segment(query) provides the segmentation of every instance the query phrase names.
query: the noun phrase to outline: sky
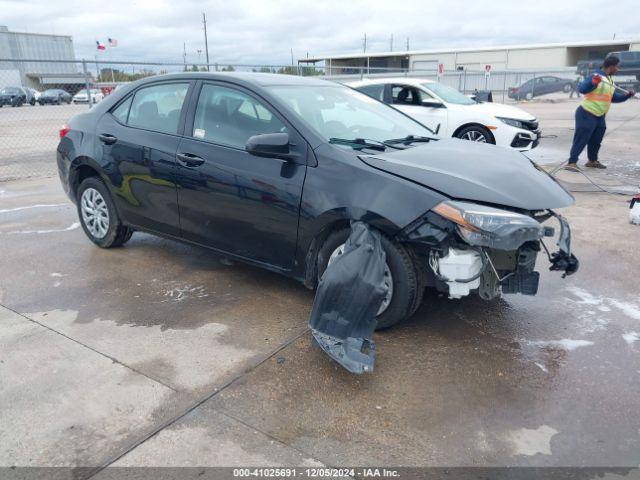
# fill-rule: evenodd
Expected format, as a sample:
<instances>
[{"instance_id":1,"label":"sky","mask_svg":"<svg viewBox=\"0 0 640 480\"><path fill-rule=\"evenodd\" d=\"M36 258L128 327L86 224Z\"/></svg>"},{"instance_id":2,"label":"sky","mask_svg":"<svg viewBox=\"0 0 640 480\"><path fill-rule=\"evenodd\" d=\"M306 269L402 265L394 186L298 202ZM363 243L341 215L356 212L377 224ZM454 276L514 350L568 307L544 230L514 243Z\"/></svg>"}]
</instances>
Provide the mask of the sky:
<instances>
[{"instance_id":1,"label":"sky","mask_svg":"<svg viewBox=\"0 0 640 480\"><path fill-rule=\"evenodd\" d=\"M362 52L365 32L368 52L389 51L391 34L394 50L406 50L407 37L411 50L424 49L596 40L640 38L640 17L636 0L615 0L607 2L588 0L535 1L399 0L334 0L312 1L284 0L66 0L62 2L47 0L0 0L0 24L8 26L9 30L72 35L77 58L93 59L97 53L95 40L106 43L108 36L118 40L118 47L98 55L105 60L183 62L183 44L186 44L187 62L205 61L202 13L206 12L210 62L223 64L286 65L291 63L291 50L295 59L310 56Z\"/></svg>"}]
</instances>

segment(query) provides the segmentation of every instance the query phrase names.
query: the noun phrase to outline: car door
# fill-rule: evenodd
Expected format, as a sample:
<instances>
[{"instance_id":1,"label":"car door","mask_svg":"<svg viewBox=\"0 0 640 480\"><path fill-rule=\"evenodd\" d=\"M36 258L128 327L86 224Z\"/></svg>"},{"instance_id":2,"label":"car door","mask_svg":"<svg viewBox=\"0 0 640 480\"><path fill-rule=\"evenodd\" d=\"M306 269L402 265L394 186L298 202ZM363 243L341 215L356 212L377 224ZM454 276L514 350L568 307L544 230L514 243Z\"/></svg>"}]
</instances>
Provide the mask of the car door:
<instances>
[{"instance_id":1,"label":"car door","mask_svg":"<svg viewBox=\"0 0 640 480\"><path fill-rule=\"evenodd\" d=\"M97 125L96 134L98 138L97 147L99 151L96 155L110 179L113 196L120 215L126 222L144 229L176 236L180 235L180 228L175 180L176 168L175 156L179 143L185 113L183 109L191 83L187 81L157 83L143 86L121 101L108 113L102 116Z\"/></svg>"},{"instance_id":2,"label":"car door","mask_svg":"<svg viewBox=\"0 0 640 480\"><path fill-rule=\"evenodd\" d=\"M403 84L394 84L390 86L390 97L392 105L397 109L405 113L432 130L444 135L447 133L447 109L442 102L429 93L414 86ZM443 106L439 107L429 106L422 103L426 100L432 100L437 102Z\"/></svg>"},{"instance_id":3,"label":"car door","mask_svg":"<svg viewBox=\"0 0 640 480\"><path fill-rule=\"evenodd\" d=\"M546 94L550 93L554 93L562 90L563 84L558 77L547 76L542 78L544 93Z\"/></svg>"},{"instance_id":4,"label":"car door","mask_svg":"<svg viewBox=\"0 0 640 480\"><path fill-rule=\"evenodd\" d=\"M290 125L263 100L248 90L228 83L204 82L198 85L190 106L184 137L179 146L177 172L178 198L182 236L187 239L231 254L285 270L293 268L297 238L298 218L301 196L306 170L307 143ZM282 132L289 133L291 150L299 156L300 162L250 155L245 148L247 140L254 135Z\"/></svg>"}]
</instances>

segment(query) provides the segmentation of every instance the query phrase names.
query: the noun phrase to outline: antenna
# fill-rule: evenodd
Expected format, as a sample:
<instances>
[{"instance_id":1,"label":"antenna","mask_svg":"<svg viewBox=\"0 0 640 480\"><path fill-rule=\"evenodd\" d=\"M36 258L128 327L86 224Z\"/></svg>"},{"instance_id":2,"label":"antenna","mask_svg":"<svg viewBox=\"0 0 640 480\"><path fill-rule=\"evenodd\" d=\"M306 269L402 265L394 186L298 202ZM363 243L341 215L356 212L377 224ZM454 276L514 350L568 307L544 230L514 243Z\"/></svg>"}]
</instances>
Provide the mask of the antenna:
<instances>
[{"instance_id":1,"label":"antenna","mask_svg":"<svg viewBox=\"0 0 640 480\"><path fill-rule=\"evenodd\" d=\"M390 39L390 47L389 51L392 52L393 50L393 34L391 34Z\"/></svg>"},{"instance_id":2,"label":"antenna","mask_svg":"<svg viewBox=\"0 0 640 480\"><path fill-rule=\"evenodd\" d=\"M406 40L406 50L409 51L410 49L409 37L407 37Z\"/></svg>"},{"instance_id":3,"label":"antenna","mask_svg":"<svg viewBox=\"0 0 640 480\"><path fill-rule=\"evenodd\" d=\"M363 53L366 53L367 49L367 37L366 33L364 33L363 42Z\"/></svg>"}]
</instances>

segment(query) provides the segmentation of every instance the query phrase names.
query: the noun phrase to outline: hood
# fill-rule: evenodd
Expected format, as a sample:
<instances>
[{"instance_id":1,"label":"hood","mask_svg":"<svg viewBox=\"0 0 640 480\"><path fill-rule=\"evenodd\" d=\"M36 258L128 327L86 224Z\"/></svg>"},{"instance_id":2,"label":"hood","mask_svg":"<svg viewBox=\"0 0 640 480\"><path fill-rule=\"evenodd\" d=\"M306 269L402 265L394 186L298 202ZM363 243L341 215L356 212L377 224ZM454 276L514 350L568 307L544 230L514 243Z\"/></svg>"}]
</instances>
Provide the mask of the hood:
<instances>
[{"instance_id":1,"label":"hood","mask_svg":"<svg viewBox=\"0 0 640 480\"><path fill-rule=\"evenodd\" d=\"M363 162L372 167L409 180L442 193L454 199L468 200L528 210L540 210L565 207L574 203L573 197L554 179L519 152L507 148L456 139L443 139L403 150L359 157Z\"/></svg>"},{"instance_id":2,"label":"hood","mask_svg":"<svg viewBox=\"0 0 640 480\"><path fill-rule=\"evenodd\" d=\"M480 114L488 115L496 117L502 117L516 119L518 120L531 121L535 120L535 117L522 109L513 106L497 103L486 102L488 103L480 103L472 105L456 105L448 104L446 108L457 108L464 109L465 113L476 112Z\"/></svg>"}]
</instances>

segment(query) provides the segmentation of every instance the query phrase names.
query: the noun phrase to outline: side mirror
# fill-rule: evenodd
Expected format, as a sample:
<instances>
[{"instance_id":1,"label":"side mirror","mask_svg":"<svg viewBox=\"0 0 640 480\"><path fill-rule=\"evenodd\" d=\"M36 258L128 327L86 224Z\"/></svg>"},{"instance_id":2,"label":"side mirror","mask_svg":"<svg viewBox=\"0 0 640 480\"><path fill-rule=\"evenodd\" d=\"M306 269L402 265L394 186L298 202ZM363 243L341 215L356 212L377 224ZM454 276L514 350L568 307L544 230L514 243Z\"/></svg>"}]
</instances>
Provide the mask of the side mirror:
<instances>
[{"instance_id":1,"label":"side mirror","mask_svg":"<svg viewBox=\"0 0 640 480\"><path fill-rule=\"evenodd\" d=\"M434 99L427 99L422 101L422 106L428 107L431 108L446 108L444 104L438 100Z\"/></svg>"},{"instance_id":2,"label":"side mirror","mask_svg":"<svg viewBox=\"0 0 640 480\"><path fill-rule=\"evenodd\" d=\"M291 157L289 145L290 145L289 135L286 133L271 133L252 136L248 140L245 147L247 152L253 155L265 157L288 159Z\"/></svg>"}]
</instances>

